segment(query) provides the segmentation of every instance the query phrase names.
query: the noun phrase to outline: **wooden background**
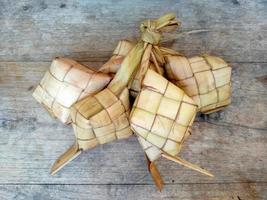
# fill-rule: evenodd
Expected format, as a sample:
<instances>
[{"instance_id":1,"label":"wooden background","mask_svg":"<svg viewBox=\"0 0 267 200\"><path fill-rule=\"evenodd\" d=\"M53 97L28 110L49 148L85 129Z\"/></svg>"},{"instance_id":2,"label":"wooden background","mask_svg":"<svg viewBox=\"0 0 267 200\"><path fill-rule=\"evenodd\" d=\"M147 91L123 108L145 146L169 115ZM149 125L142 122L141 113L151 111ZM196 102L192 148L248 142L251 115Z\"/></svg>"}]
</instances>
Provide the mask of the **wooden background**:
<instances>
[{"instance_id":1,"label":"wooden background","mask_svg":"<svg viewBox=\"0 0 267 200\"><path fill-rule=\"evenodd\" d=\"M0 199L91 199L95 200L112 199L143 199L147 200L168 199L197 199L201 200L212 199L234 199L238 200L267 199L267 36L267 0L261 0L154 0L104 0L100 1L26 0L14 1L0 0ZM197 33L183 36L174 42L170 42L166 45L190 56L205 53L221 56L233 66L233 92L232 105L222 112L203 117L198 117L194 127L193 135L187 140L181 153L183 157L208 169L217 176L212 179L163 159L158 160L157 164L166 184L162 194L157 191L147 170L143 153L134 136L126 140L105 145L83 154L55 176L49 176L50 167L59 155L73 143L74 138L72 129L52 119L46 112L30 95L55 56L67 56L98 68L110 55L118 40L123 38L134 39L139 37L139 22L148 18L155 18L166 12L175 12L184 25L178 32L196 31Z\"/></svg>"}]
</instances>

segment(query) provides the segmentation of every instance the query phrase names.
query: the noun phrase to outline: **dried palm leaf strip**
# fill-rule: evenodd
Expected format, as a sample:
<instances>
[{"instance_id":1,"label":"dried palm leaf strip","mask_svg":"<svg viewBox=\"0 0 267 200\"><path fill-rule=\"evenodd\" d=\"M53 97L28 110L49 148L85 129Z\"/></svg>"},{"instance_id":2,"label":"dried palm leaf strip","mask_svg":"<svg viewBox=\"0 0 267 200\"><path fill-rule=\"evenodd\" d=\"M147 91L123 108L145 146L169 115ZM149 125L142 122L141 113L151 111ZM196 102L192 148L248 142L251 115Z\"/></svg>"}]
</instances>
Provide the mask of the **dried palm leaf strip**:
<instances>
[{"instance_id":1,"label":"dried palm leaf strip","mask_svg":"<svg viewBox=\"0 0 267 200\"><path fill-rule=\"evenodd\" d=\"M122 62L125 57L133 47L134 45L133 43L127 40L120 40L118 44L113 53L113 55L99 70L99 71L112 74L117 72L120 67ZM140 80L144 77L140 77L142 76L140 73L140 67L133 79L130 86L130 94L135 98L140 91L141 87ZM162 75L163 75L164 71L164 69L163 65L159 65L158 62L155 62L156 56L155 58L154 53L151 57L149 64L149 69L151 69L157 72Z\"/></svg>"}]
</instances>

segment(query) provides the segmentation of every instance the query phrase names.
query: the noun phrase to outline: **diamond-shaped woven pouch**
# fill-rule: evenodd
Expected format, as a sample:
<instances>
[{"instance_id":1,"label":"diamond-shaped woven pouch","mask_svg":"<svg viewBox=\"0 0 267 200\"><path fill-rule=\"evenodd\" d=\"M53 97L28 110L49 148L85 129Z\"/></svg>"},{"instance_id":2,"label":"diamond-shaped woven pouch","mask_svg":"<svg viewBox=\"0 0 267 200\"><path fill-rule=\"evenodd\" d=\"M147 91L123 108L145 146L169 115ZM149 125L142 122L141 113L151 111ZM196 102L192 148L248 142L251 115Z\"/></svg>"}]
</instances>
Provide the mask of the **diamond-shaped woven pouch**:
<instances>
[{"instance_id":1,"label":"diamond-shaped woven pouch","mask_svg":"<svg viewBox=\"0 0 267 200\"><path fill-rule=\"evenodd\" d=\"M77 141L80 149L86 150L94 147L100 144L104 144L112 141L118 139L123 139L129 137L132 133L129 123L128 118L130 108L129 97L129 92L127 88L124 89L122 93L118 97L110 90L107 88L93 96L85 98L74 105L71 111L72 123Z\"/></svg>"},{"instance_id":2,"label":"diamond-shaped woven pouch","mask_svg":"<svg viewBox=\"0 0 267 200\"><path fill-rule=\"evenodd\" d=\"M130 116L131 129L140 137L139 140L142 146L146 152L150 160L154 160L159 156L161 152L174 156L178 154L182 144L194 120L197 110L197 106L191 98L186 95L184 91L180 89L172 83L154 71L149 69L146 74L142 83L142 88L134 103ZM148 143L144 145L147 141Z\"/></svg>"},{"instance_id":3,"label":"diamond-shaped woven pouch","mask_svg":"<svg viewBox=\"0 0 267 200\"><path fill-rule=\"evenodd\" d=\"M103 89L109 82L111 78L109 75L102 73L97 72L73 60L64 58L57 58L53 60L53 61L49 69L45 74L43 78L33 93L33 97L47 109L51 115L57 118L64 123L70 123L70 108L74 103L87 96L97 92Z\"/></svg>"},{"instance_id":4,"label":"diamond-shaped woven pouch","mask_svg":"<svg viewBox=\"0 0 267 200\"><path fill-rule=\"evenodd\" d=\"M205 55L206 56L198 56L190 58L187 58L183 56L176 56L166 55L165 57L167 63L165 67L167 76L169 80L170 80L183 90L197 103L199 107L199 111L206 114L220 110L231 103L231 67L222 59L218 57Z\"/></svg>"}]
</instances>

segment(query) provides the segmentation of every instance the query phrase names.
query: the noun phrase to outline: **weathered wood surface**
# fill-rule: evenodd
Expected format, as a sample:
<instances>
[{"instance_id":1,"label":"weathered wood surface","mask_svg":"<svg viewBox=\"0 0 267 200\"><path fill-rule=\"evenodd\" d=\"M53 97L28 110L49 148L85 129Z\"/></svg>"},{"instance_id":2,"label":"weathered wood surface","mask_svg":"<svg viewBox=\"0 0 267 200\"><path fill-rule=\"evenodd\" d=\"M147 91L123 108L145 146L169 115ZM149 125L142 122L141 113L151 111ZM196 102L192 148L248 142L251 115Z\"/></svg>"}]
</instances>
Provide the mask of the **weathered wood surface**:
<instances>
[{"instance_id":1,"label":"weathered wood surface","mask_svg":"<svg viewBox=\"0 0 267 200\"><path fill-rule=\"evenodd\" d=\"M232 183L228 184L177 184L167 185L162 193L156 192L153 185L124 185L126 184L118 185L74 185L76 186L68 185L30 185L16 186L12 185L0 186L1 192L1 199L4 200L14 199L19 200L30 199L37 200L41 199L66 200L76 199L87 200L101 200L105 199L130 200L152 200L150 199L157 200L165 199L172 200L186 200L190 199L199 200L207 199L222 200L240 200L263 199L266 197L267 193L266 189L267 185L266 183L260 183L256 184L252 183Z\"/></svg>"},{"instance_id":2,"label":"weathered wood surface","mask_svg":"<svg viewBox=\"0 0 267 200\"><path fill-rule=\"evenodd\" d=\"M93 193L97 191L99 184L104 190L127 191L132 189L138 191L141 185L146 185L148 191L154 191L146 194L145 198L149 199L157 193L151 180L141 148L134 137L127 140L107 144L85 153L75 160L56 176L52 177L47 173L55 159L73 142L74 138L72 129L63 125L49 116L46 112L31 96L32 90L38 82L50 63L46 62L1 62L0 67L2 71L0 75L1 83L0 87L2 96L0 108L1 131L0 184L12 184L12 186L3 186L2 197L16 186L18 194L28 194L27 189L24 188L23 184L32 184L34 195L41 193L43 186L38 186L34 184L60 184L54 187L62 196L66 188L62 185L68 184L67 188L76 188L73 195L78 195L86 187L78 184L85 184ZM157 163L167 185L163 197L176 196L180 194L180 188L186 188L185 199L190 199L190 195L202 193L210 187L216 188L211 194L202 197L211 198L229 196L231 190L225 189L234 183L233 193L245 197L250 194L242 185L254 185L259 195L263 195L263 189L257 189L262 187L266 184L267 176L266 162L267 153L266 144L267 140L266 129L267 115L266 117L267 97L266 79L267 69L264 63L256 64L232 63L234 68L233 77L233 104L219 114L213 114L206 118L199 117L194 126L194 133L185 144L182 155L189 160L200 164L213 172L217 176L212 179L162 159ZM98 66L102 63L85 63L91 66ZM110 193L104 193L100 196L92 197L99 199ZM46 186L48 191L52 190L53 186ZM216 191L221 186L224 190ZM200 189L193 184L201 185ZM146 193L144 189L139 195Z\"/></svg>"},{"instance_id":3,"label":"weathered wood surface","mask_svg":"<svg viewBox=\"0 0 267 200\"><path fill-rule=\"evenodd\" d=\"M248 1L246 0L222 0L218 1L210 0L170 1L154 0L142 1L144 0L126 1L119 0L89 1L77 1L63 2L59 0L47 1L39 0L35 1L23 0L14 3L7 0L0 0L0 22L1 26L0 33L1 37L0 42L0 60L5 61L50 61L52 57L60 55L70 56L78 60L102 60L109 56L118 40L124 38L138 38L140 20L141 21L148 18L155 18L166 12L174 12L183 23L181 31L201 31L198 34L186 35L174 43L174 48L179 48L180 52L195 54L212 53L223 56L231 61L240 62L267 62L266 52L267 46L266 40L267 34L267 2L263 0Z\"/></svg>"},{"instance_id":4,"label":"weathered wood surface","mask_svg":"<svg viewBox=\"0 0 267 200\"><path fill-rule=\"evenodd\" d=\"M267 173L267 80L267 1L243 1L239 0L219 1L206 0L202 1L117 1L90 1L67 2L57 1L20 1L15 3L5 0L1 0L0 8L0 128L0 199L148 199L266 199ZM80 156L55 176L51 177L49 173L52 162L73 143L74 138L72 129L51 118L46 112L31 96L34 88L40 80L54 56L69 56L98 68L107 59L118 40L122 38L138 38L138 25L141 20L157 16L167 11L174 11L183 23L182 31L200 30L200 33L182 36L177 42L167 44L188 55L210 53L221 56L230 62L233 67L233 97L231 106L222 112L213 114L204 118L199 116L194 126L193 135L186 141L181 156L206 168L215 174L215 178L212 179L163 159L159 160L157 164L166 184L163 193L157 193L147 169L143 153L135 137L101 146Z\"/></svg>"}]
</instances>

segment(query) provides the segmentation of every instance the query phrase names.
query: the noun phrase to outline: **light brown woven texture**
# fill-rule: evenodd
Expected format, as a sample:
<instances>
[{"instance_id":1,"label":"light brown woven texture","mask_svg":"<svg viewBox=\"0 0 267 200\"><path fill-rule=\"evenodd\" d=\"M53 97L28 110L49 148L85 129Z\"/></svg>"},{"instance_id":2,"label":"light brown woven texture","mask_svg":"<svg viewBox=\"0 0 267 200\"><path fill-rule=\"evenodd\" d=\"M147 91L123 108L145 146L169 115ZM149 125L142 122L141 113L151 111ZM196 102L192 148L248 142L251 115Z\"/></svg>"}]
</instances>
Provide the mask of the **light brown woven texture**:
<instances>
[{"instance_id":1,"label":"light brown woven texture","mask_svg":"<svg viewBox=\"0 0 267 200\"><path fill-rule=\"evenodd\" d=\"M185 137L189 130L194 120L197 110L197 106L191 98L186 95L183 91L163 77L155 72L149 69L146 74L142 84L142 89L135 101L131 112L130 119L132 129L140 137L139 140L147 155L150 160L154 161L160 156L162 152L174 156L178 154Z\"/></svg>"},{"instance_id":2,"label":"light brown woven texture","mask_svg":"<svg viewBox=\"0 0 267 200\"><path fill-rule=\"evenodd\" d=\"M80 149L86 150L94 147L98 145L110 142L116 139L121 139L129 137L132 133L129 124L128 118L128 114L130 109L129 98L129 93L127 88L117 97L110 89L107 88L90 98L86 98L78 102L73 109L72 114L73 126L76 138Z\"/></svg>"},{"instance_id":3,"label":"light brown woven texture","mask_svg":"<svg viewBox=\"0 0 267 200\"><path fill-rule=\"evenodd\" d=\"M33 94L33 97L46 108L51 115L57 118L64 123L70 123L70 108L74 103L83 98L87 96L95 93L103 89L109 82L111 78L109 75L102 73L97 72L73 60L65 58L55 58L52 63L49 69L45 74L39 85L38 85Z\"/></svg>"},{"instance_id":4,"label":"light brown woven texture","mask_svg":"<svg viewBox=\"0 0 267 200\"><path fill-rule=\"evenodd\" d=\"M166 61L167 61L166 68L166 73L169 80L170 80L182 89L197 103L199 107L199 111L206 114L220 110L231 103L231 68L225 61L218 57L205 55L206 56L196 56L191 58L187 58L183 56L177 56L165 55Z\"/></svg>"}]
</instances>

